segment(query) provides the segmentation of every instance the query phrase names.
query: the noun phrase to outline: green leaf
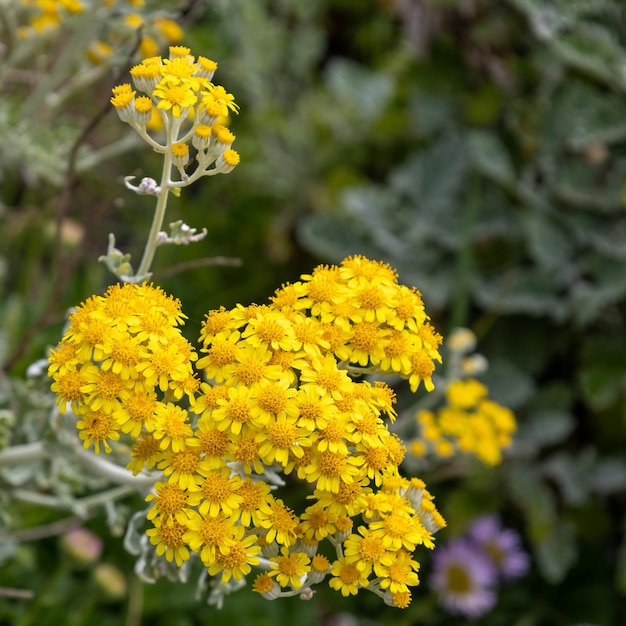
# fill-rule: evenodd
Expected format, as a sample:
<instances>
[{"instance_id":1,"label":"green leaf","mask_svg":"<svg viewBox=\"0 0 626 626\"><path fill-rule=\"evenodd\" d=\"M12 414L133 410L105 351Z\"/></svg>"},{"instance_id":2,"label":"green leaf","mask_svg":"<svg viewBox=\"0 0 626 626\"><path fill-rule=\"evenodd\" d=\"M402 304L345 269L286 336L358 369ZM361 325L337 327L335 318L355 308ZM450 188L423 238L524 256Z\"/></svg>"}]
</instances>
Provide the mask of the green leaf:
<instances>
[{"instance_id":1,"label":"green leaf","mask_svg":"<svg viewBox=\"0 0 626 626\"><path fill-rule=\"evenodd\" d=\"M574 305L574 310L576 314L576 320L583 325L588 324L606 311L609 306L620 303L626 296L626 273L623 263L616 263L612 260L596 258L594 263L590 263L590 279L585 282L581 282L576 285L573 293Z\"/></svg>"},{"instance_id":2,"label":"green leaf","mask_svg":"<svg viewBox=\"0 0 626 626\"><path fill-rule=\"evenodd\" d=\"M619 336L599 336L589 338L585 344L582 353L582 365L580 373L580 381L586 401L596 410L608 409L623 397L626 381L626 340L623 334Z\"/></svg>"},{"instance_id":3,"label":"green leaf","mask_svg":"<svg viewBox=\"0 0 626 626\"><path fill-rule=\"evenodd\" d=\"M579 22L575 28L559 34L552 43L553 50L566 62L599 78L611 84L626 85L626 77L619 71L626 61L626 53L615 36L606 28L598 23L586 22Z\"/></svg>"},{"instance_id":4,"label":"green leaf","mask_svg":"<svg viewBox=\"0 0 626 626\"><path fill-rule=\"evenodd\" d=\"M472 163L477 170L489 178L502 185L506 186L510 186L514 184L515 174L513 166L508 152L504 145L494 133L486 131L473 131L468 134L468 139L469 151Z\"/></svg>"},{"instance_id":5,"label":"green leaf","mask_svg":"<svg viewBox=\"0 0 626 626\"><path fill-rule=\"evenodd\" d=\"M485 382L489 389L490 397L512 409L521 406L532 396L534 389L534 385L533 378L525 371L509 359L494 359L489 362L489 368L484 377Z\"/></svg>"},{"instance_id":6,"label":"green leaf","mask_svg":"<svg viewBox=\"0 0 626 626\"><path fill-rule=\"evenodd\" d=\"M524 213L521 222L526 233L529 248L531 254L538 264L550 270L561 270L563 266L569 263L574 252L572 242L560 228L546 215L535 211Z\"/></svg>"},{"instance_id":7,"label":"green leaf","mask_svg":"<svg viewBox=\"0 0 626 626\"><path fill-rule=\"evenodd\" d=\"M603 459L598 461L590 477L591 488L596 492L604 495L613 494L626 493L626 462L622 459L614 458Z\"/></svg>"},{"instance_id":8,"label":"green leaf","mask_svg":"<svg viewBox=\"0 0 626 626\"><path fill-rule=\"evenodd\" d=\"M563 321L570 315L570 307L568 302L558 295L564 286L559 284L558 277L549 273L535 269L524 269L515 267L508 270L497 276L482 279L478 278L473 286L473 293L478 301L484 308L503 313L522 313L534 316L544 315L556 321Z\"/></svg>"},{"instance_id":9,"label":"green leaf","mask_svg":"<svg viewBox=\"0 0 626 626\"><path fill-rule=\"evenodd\" d=\"M347 59L335 58L331 62L328 68L326 78L329 89L343 105L351 108L366 120L372 120L379 116L388 104L394 89L394 82L391 76L381 73L375 73Z\"/></svg>"},{"instance_id":10,"label":"green leaf","mask_svg":"<svg viewBox=\"0 0 626 626\"><path fill-rule=\"evenodd\" d=\"M593 453L585 451L575 456L564 451L558 452L542 463L543 474L555 485L566 503L579 506L585 502L589 494L590 488L590 478L594 463Z\"/></svg>"},{"instance_id":11,"label":"green leaf","mask_svg":"<svg viewBox=\"0 0 626 626\"><path fill-rule=\"evenodd\" d=\"M575 423L572 415L565 411L553 410L545 410L534 413L529 422L525 425L524 432L537 446L542 447L548 446L563 442L573 431L575 427Z\"/></svg>"},{"instance_id":12,"label":"green leaf","mask_svg":"<svg viewBox=\"0 0 626 626\"><path fill-rule=\"evenodd\" d=\"M439 222L446 216L458 216L458 195L465 178L467 166L467 155L465 143L458 137L451 135L439 140L430 147L420 152L392 174L390 184L393 190L411 199L414 207L420 212L422 218L432 223ZM415 209L413 209L412 229L406 234L410 237L418 236L421 229L422 220L415 219ZM449 231L454 229L445 228Z\"/></svg>"},{"instance_id":13,"label":"green leaf","mask_svg":"<svg viewBox=\"0 0 626 626\"><path fill-rule=\"evenodd\" d=\"M552 584L558 584L563 580L571 567L576 561L578 553L573 528L566 522L558 522L551 527L548 534L543 540L535 545L535 556L540 569L545 579Z\"/></svg>"}]
</instances>

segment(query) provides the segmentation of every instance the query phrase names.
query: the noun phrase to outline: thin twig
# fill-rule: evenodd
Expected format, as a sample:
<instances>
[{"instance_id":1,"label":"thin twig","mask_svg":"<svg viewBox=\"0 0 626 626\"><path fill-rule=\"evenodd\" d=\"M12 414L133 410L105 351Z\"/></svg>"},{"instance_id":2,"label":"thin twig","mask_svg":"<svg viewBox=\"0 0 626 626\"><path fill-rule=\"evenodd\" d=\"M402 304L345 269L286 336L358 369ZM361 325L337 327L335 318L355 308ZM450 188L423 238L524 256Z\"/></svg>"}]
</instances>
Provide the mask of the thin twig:
<instances>
[{"instance_id":1,"label":"thin twig","mask_svg":"<svg viewBox=\"0 0 626 626\"><path fill-rule=\"evenodd\" d=\"M179 263L154 273L153 276L160 278L169 277L194 269L212 266L225 266L240 267L243 263L241 258L231 257L215 256L217 257L207 257Z\"/></svg>"},{"instance_id":2,"label":"thin twig","mask_svg":"<svg viewBox=\"0 0 626 626\"><path fill-rule=\"evenodd\" d=\"M13 531L7 538L18 543L22 543L60 535L84 523L85 519L75 515L50 523L30 528Z\"/></svg>"},{"instance_id":3,"label":"thin twig","mask_svg":"<svg viewBox=\"0 0 626 626\"><path fill-rule=\"evenodd\" d=\"M23 599L25 600L34 598L34 591L27 589L21 589L4 587L0 587L0 597L12 598L17 599Z\"/></svg>"}]
</instances>

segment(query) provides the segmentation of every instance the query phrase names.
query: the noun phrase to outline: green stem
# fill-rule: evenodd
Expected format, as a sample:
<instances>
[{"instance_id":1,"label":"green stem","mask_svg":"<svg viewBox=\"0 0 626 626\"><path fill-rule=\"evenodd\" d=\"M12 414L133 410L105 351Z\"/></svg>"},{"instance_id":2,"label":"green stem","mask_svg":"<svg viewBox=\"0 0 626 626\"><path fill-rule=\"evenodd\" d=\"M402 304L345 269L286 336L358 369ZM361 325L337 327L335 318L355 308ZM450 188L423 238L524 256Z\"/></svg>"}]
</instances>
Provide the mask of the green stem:
<instances>
[{"instance_id":1,"label":"green stem","mask_svg":"<svg viewBox=\"0 0 626 626\"><path fill-rule=\"evenodd\" d=\"M153 260L157 245L157 238L162 227L166 211L169 192L169 183L172 164L172 158L170 145L171 140L163 154L164 160L159 193L156 207L148 239L146 245L141 263L137 272L137 277L148 277L150 268Z\"/></svg>"},{"instance_id":2,"label":"green stem","mask_svg":"<svg viewBox=\"0 0 626 626\"><path fill-rule=\"evenodd\" d=\"M480 181L476 174L472 179L463 225L463 241L457 266L457 276L454 302L450 318L452 328L466 325L469 313L470 299L470 284L474 262L473 235L473 229L475 224L478 205L480 201Z\"/></svg>"},{"instance_id":3,"label":"green stem","mask_svg":"<svg viewBox=\"0 0 626 626\"><path fill-rule=\"evenodd\" d=\"M30 626L39 623L40 614L45 608L59 583L67 571L64 560L62 560L52 575L48 577L47 582L43 590L37 594L27 613L24 615L23 619L19 622L19 626Z\"/></svg>"},{"instance_id":4,"label":"green stem","mask_svg":"<svg viewBox=\"0 0 626 626\"><path fill-rule=\"evenodd\" d=\"M144 586L142 582L138 577L133 575L130 578L128 602L127 612L125 622L125 626L140 626L143 612L143 608Z\"/></svg>"}]
</instances>

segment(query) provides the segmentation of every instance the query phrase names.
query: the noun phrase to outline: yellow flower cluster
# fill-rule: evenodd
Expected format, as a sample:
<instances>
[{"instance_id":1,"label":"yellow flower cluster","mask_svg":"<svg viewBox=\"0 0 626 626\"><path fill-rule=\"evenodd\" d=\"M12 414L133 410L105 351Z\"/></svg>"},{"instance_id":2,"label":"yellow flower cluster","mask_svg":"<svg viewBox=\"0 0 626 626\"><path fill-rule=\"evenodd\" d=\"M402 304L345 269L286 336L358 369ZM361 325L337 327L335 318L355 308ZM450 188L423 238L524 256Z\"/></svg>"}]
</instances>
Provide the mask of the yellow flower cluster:
<instances>
[{"instance_id":1,"label":"yellow flower cluster","mask_svg":"<svg viewBox=\"0 0 626 626\"><path fill-rule=\"evenodd\" d=\"M113 50L120 50L123 44L131 40L141 27L143 33L138 51L144 56L153 56L158 54L160 49L166 44L177 44L183 40L183 30L174 20L165 17L160 13L147 13L143 15L136 11L144 8L145 4L144 0L39 0L20 0L20 5L27 13L27 26L23 26L18 29L18 35L23 38L59 32L61 26L67 25L67 19L77 15L88 15L95 20L107 23L107 41L96 40L92 41L86 51L87 58L94 64L101 64L113 54Z\"/></svg>"},{"instance_id":2,"label":"yellow flower cluster","mask_svg":"<svg viewBox=\"0 0 626 626\"><path fill-rule=\"evenodd\" d=\"M389 431L387 421L395 419L395 393L384 383L353 379L351 372L376 371L404 376L415 390L422 380L428 390L441 339L429 323L418 292L398 284L396 273L386 264L352 256L338 266L323 266L278 290L269 304L210 311L201 327L201 356L194 364L205 380L199 385L190 368L197 357L176 328L183 317L176 302L151 285L112 287L104 297L92 297L71 316L69 329L50 357L50 374L62 408L69 402L81 419L78 424L83 440L109 450L108 440L125 433L133 439L131 469L156 468L163 473L146 500L152 503L147 516L153 526L147 532L159 555L180 565L196 553L211 575L221 575L222 581L239 580L256 566L263 570L255 579L253 589L269 599L296 594L329 576L329 585L346 596L367 588L395 607L407 607L411 600L410 588L418 584L417 546L434 547L433 534L445 524L422 480L401 477L398 467L407 451L398 437ZM292 476L309 485L309 505L297 513L271 489L284 481L281 476ZM335 549L336 558L330 559L317 550L323 540ZM178 406L184 394L189 398L189 411Z\"/></svg>"},{"instance_id":3,"label":"yellow flower cluster","mask_svg":"<svg viewBox=\"0 0 626 626\"><path fill-rule=\"evenodd\" d=\"M83 13L85 6L81 0L21 0L19 4L30 12L29 27L24 27L17 33L21 36L24 37L56 30L60 27L65 17L69 15Z\"/></svg>"},{"instance_id":4,"label":"yellow flower cluster","mask_svg":"<svg viewBox=\"0 0 626 626\"><path fill-rule=\"evenodd\" d=\"M112 285L104 296L92 296L71 314L68 328L62 340L49 357L49 375L55 379L51 389L58 395L61 412L65 412L68 403L79 419L77 424L86 449L92 442L97 453L101 444L107 453L111 451L109 440L119 440L122 433L128 433L142 450L152 447L156 452L163 446L177 447L188 433L186 412L173 404L186 395L192 402L200 381L194 373L192 364L198 356L177 327L185 317L178 302L158 288L146 284L140 285ZM155 459L146 455L135 458L131 465L138 471L146 464L153 468Z\"/></svg>"},{"instance_id":5,"label":"yellow flower cluster","mask_svg":"<svg viewBox=\"0 0 626 626\"><path fill-rule=\"evenodd\" d=\"M474 455L486 465L498 465L502 459L502 449L510 445L512 436L516 428L516 420L511 410L489 399L487 386L472 378L456 380L449 384L446 390L447 404L435 412L427 410L418 411L416 417L421 433L421 438L413 440L410 444L410 451L417 456L424 456L431 453L441 457L450 457L457 451Z\"/></svg>"},{"instance_id":6,"label":"yellow flower cluster","mask_svg":"<svg viewBox=\"0 0 626 626\"><path fill-rule=\"evenodd\" d=\"M121 120L128 123L158 152L166 154L180 171L182 182L188 184L200 176L231 171L239 162L239 154L230 148L236 138L226 126L217 122L228 116L229 112L238 110L234 97L221 86L213 84L211 80L217 67L215 62L203 56L196 58L190 54L190 49L183 46L169 46L169 59L156 56L147 58L129 70L134 84L126 83L114 87L111 101ZM166 143L160 144L147 133L147 128L164 128L166 135ZM185 168L190 161L190 148L194 149L197 166L191 175L185 174ZM192 118L189 124L185 126L188 116ZM138 91L147 94L137 96Z\"/></svg>"}]
</instances>

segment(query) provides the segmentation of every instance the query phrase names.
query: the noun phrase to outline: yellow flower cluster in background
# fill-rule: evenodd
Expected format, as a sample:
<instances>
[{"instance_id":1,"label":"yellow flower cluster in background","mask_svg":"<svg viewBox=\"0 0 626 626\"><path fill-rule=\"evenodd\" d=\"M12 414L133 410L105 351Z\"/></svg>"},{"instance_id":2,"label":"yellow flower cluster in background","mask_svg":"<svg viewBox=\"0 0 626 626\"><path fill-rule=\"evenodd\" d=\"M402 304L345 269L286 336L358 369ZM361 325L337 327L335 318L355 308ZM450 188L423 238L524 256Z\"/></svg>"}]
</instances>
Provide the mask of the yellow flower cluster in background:
<instances>
[{"instance_id":1,"label":"yellow flower cluster in background","mask_svg":"<svg viewBox=\"0 0 626 626\"><path fill-rule=\"evenodd\" d=\"M502 459L502 449L509 446L516 427L516 420L511 410L489 399L487 386L474 379L458 379L449 384L445 394L447 403L437 411L423 410L417 412L416 419L419 426L420 437L410 442L410 451L417 456L424 456L431 454L442 457L449 457L458 452L474 455L486 465L498 465Z\"/></svg>"},{"instance_id":2,"label":"yellow flower cluster in background","mask_svg":"<svg viewBox=\"0 0 626 626\"><path fill-rule=\"evenodd\" d=\"M157 55L165 45L181 43L184 35L181 26L175 21L154 10L141 13L137 11L145 8L145 0L20 0L19 6L25 13L23 18L28 24L18 28L17 35L23 39L58 34L63 27L71 26L70 21L72 17L87 16L101 23L107 22L107 41L96 39L91 42L85 52L87 59L95 65L102 64L113 54L113 50L119 50L125 41L129 41L141 30L141 40L139 44L139 53L145 57Z\"/></svg>"},{"instance_id":3,"label":"yellow flower cluster in background","mask_svg":"<svg viewBox=\"0 0 626 626\"><path fill-rule=\"evenodd\" d=\"M147 532L159 555L180 565L195 553L211 575L220 575L223 582L244 577L256 566L260 569L252 588L269 599L296 594L329 576L329 585L347 597L366 587L391 605L404 608L411 602L411 588L419 583L416 547L433 548L433 534L445 524L422 480L402 478L398 469L407 449L387 425L395 418L395 393L386 383L355 379L351 373L374 372L401 375L415 391L421 382L429 389L441 339L429 323L418 291L398 284L395 271L385 264L358 256L346 259L340 266L323 266L278 290L269 304L210 311L202 325L200 358L177 329L183 318L179 303L148 284L113 286L103 297L93 296L73 313L62 341L51 354L49 372L62 409L71 404L84 445L111 450L110 442L125 436L132 443L129 467L135 473L156 467L154 491L146 498L151 504L147 517L153 525ZM288 476L308 485L310 503L297 512L273 490ZM322 541L336 553L331 559L317 549ZM202 372L202 382L192 371Z\"/></svg>"},{"instance_id":4,"label":"yellow flower cluster in background","mask_svg":"<svg viewBox=\"0 0 626 626\"><path fill-rule=\"evenodd\" d=\"M129 70L134 84L126 83L114 87L111 101L121 120L131 125L151 146L155 151L165 154L181 175L181 186L189 184L201 176L230 172L239 162L239 155L231 147L236 137L228 128L219 122L227 117L229 112L238 110L234 97L221 86L210 82L218 64L202 55L196 58L190 54L190 49L183 46L169 46L169 59L156 56L147 58ZM164 144L156 141L147 131L164 129L166 136ZM185 170L194 151L197 166L190 176Z\"/></svg>"}]
</instances>

